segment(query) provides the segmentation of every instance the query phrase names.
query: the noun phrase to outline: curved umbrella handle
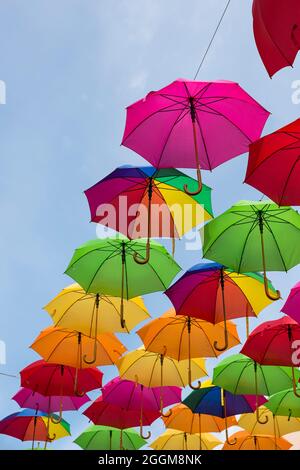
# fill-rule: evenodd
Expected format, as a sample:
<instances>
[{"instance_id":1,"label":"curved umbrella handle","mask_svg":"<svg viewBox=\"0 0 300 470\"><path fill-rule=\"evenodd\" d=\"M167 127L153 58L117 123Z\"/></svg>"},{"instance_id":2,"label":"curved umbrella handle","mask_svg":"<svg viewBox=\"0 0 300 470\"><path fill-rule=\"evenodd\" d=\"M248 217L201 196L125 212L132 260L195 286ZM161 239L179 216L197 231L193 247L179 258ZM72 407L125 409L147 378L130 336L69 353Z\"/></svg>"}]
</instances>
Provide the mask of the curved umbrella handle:
<instances>
[{"instance_id":1,"label":"curved umbrella handle","mask_svg":"<svg viewBox=\"0 0 300 470\"><path fill-rule=\"evenodd\" d=\"M51 437L48 433L47 437L47 441L51 442L55 440L56 439L56 435L57 434L53 433L53 437Z\"/></svg>"},{"instance_id":2,"label":"curved umbrella handle","mask_svg":"<svg viewBox=\"0 0 300 470\"><path fill-rule=\"evenodd\" d=\"M259 414L259 408L256 408L256 418L258 423L263 425L267 423L269 420L268 416L266 415L264 420L262 420Z\"/></svg>"},{"instance_id":3,"label":"curved umbrella handle","mask_svg":"<svg viewBox=\"0 0 300 470\"><path fill-rule=\"evenodd\" d=\"M262 211L258 211L258 220L260 232L261 244L261 249L262 261L263 269L264 287L265 293L268 298L273 301L279 300L281 297L280 291L276 290L276 295L272 294L269 290L269 284L266 272L266 261L265 257L264 238L263 234L264 228L264 224L263 220Z\"/></svg>"},{"instance_id":4,"label":"curved umbrella handle","mask_svg":"<svg viewBox=\"0 0 300 470\"><path fill-rule=\"evenodd\" d=\"M95 363L97 358L97 338L95 335L94 342L93 356L90 360L88 359L87 358L87 354L84 354L83 359L84 363L88 364L90 365Z\"/></svg>"},{"instance_id":5,"label":"curved umbrella handle","mask_svg":"<svg viewBox=\"0 0 300 470\"><path fill-rule=\"evenodd\" d=\"M55 419L54 416L51 416L51 421L53 424L57 424L61 423L62 419L62 406L60 407L59 418L57 419Z\"/></svg>"},{"instance_id":6,"label":"curved umbrella handle","mask_svg":"<svg viewBox=\"0 0 300 470\"><path fill-rule=\"evenodd\" d=\"M125 273L126 255L125 244L123 241L122 246L122 250L121 254L122 258L122 262L121 281L121 295L120 314L120 320L121 328L123 329L125 328L124 309L124 293Z\"/></svg>"},{"instance_id":7,"label":"curved umbrella handle","mask_svg":"<svg viewBox=\"0 0 300 470\"><path fill-rule=\"evenodd\" d=\"M150 243L148 238L146 248L146 254L145 258L142 258L136 251L133 256L135 262L141 265L144 265L148 263L150 259Z\"/></svg>"},{"instance_id":8,"label":"curved umbrella handle","mask_svg":"<svg viewBox=\"0 0 300 470\"><path fill-rule=\"evenodd\" d=\"M152 434L149 430L146 435L143 435L143 428L144 427L140 426L140 437L145 440L150 439Z\"/></svg>"},{"instance_id":9,"label":"curved umbrella handle","mask_svg":"<svg viewBox=\"0 0 300 470\"><path fill-rule=\"evenodd\" d=\"M272 294L269 290L268 280L266 275L266 271L264 269L263 277L264 275L264 285L265 293L268 298L273 301L276 301L280 299L281 298L281 294L279 290L276 290L276 294Z\"/></svg>"},{"instance_id":10,"label":"curved umbrella handle","mask_svg":"<svg viewBox=\"0 0 300 470\"><path fill-rule=\"evenodd\" d=\"M218 342L216 340L214 343L214 347L216 351L222 352L226 350L227 349L229 345L228 336L226 312L225 295L224 271L224 270L222 266L220 274L220 279L222 298L223 313L224 331L224 346L218 346Z\"/></svg>"},{"instance_id":11,"label":"curved umbrella handle","mask_svg":"<svg viewBox=\"0 0 300 470\"><path fill-rule=\"evenodd\" d=\"M292 375L293 387L293 391L295 396L300 398L300 394L297 391L297 387L295 375L294 367L292 367Z\"/></svg>"},{"instance_id":12,"label":"curved umbrella handle","mask_svg":"<svg viewBox=\"0 0 300 470\"><path fill-rule=\"evenodd\" d=\"M167 413L164 413L162 409L160 411L162 417L167 418L169 418L172 414L172 409L169 409Z\"/></svg>"},{"instance_id":13,"label":"curved umbrella handle","mask_svg":"<svg viewBox=\"0 0 300 470\"><path fill-rule=\"evenodd\" d=\"M226 437L226 441L228 445L233 446L237 443L237 439L236 437L234 438L230 441L229 439L228 430L226 426L225 433Z\"/></svg>"},{"instance_id":14,"label":"curved umbrella handle","mask_svg":"<svg viewBox=\"0 0 300 470\"><path fill-rule=\"evenodd\" d=\"M191 354L191 319L189 316L187 320L188 338L188 379L189 387L193 390L197 390L201 388L201 381L198 380L198 382L196 386L195 387L192 383L192 377Z\"/></svg>"}]
</instances>

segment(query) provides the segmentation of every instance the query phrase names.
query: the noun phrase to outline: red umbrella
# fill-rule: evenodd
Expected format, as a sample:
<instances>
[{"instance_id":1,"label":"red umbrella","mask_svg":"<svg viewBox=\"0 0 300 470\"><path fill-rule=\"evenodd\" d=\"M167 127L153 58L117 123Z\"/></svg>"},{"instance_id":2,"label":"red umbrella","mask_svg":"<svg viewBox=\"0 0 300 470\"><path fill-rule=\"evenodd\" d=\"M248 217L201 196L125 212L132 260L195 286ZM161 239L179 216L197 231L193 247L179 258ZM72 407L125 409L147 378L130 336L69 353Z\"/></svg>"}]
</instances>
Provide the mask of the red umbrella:
<instances>
[{"instance_id":1,"label":"red umbrella","mask_svg":"<svg viewBox=\"0 0 300 470\"><path fill-rule=\"evenodd\" d=\"M278 70L288 66L292 66L300 46L300 15L299 0L253 0L253 27L256 44L262 60L271 78Z\"/></svg>"},{"instance_id":2,"label":"red umbrella","mask_svg":"<svg viewBox=\"0 0 300 470\"><path fill-rule=\"evenodd\" d=\"M245 182L254 187L268 196L280 206L300 205L300 187L299 183L300 177L300 119L297 120L258 140L250 145L249 158Z\"/></svg>"},{"instance_id":3,"label":"red umbrella","mask_svg":"<svg viewBox=\"0 0 300 470\"><path fill-rule=\"evenodd\" d=\"M283 316L281 319L265 322L256 328L255 328L245 343L241 351L241 353L249 357L261 365L286 366L292 367L293 379L294 394L300 397L297 393L295 376L294 371L294 367L297 366L293 358L295 351L295 347L294 342L300 340L300 325L288 316Z\"/></svg>"}]
</instances>

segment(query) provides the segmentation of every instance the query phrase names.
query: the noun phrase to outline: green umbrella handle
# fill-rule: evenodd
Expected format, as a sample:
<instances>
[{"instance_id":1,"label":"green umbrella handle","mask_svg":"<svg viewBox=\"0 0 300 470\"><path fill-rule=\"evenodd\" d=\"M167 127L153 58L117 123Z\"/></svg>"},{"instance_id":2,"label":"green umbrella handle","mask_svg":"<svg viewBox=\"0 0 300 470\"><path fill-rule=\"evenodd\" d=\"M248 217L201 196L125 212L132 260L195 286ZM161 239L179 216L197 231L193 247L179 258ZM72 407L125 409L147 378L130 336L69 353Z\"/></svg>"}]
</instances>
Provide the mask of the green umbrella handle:
<instances>
[{"instance_id":1,"label":"green umbrella handle","mask_svg":"<svg viewBox=\"0 0 300 470\"><path fill-rule=\"evenodd\" d=\"M134 260L137 264L144 265L148 263L150 259L150 241L148 237L146 247L146 254L145 258L140 257L138 253L136 251L133 256Z\"/></svg>"},{"instance_id":2,"label":"green umbrella handle","mask_svg":"<svg viewBox=\"0 0 300 470\"><path fill-rule=\"evenodd\" d=\"M194 146L197 174L198 188L194 191L190 191L188 188L187 184L184 185L184 192L189 195L191 196L199 194L202 190L203 184L202 186L202 181L200 163L198 149L197 141L196 122L196 115L194 103L193 98L190 98L190 105L192 121Z\"/></svg>"},{"instance_id":3,"label":"green umbrella handle","mask_svg":"<svg viewBox=\"0 0 300 470\"><path fill-rule=\"evenodd\" d=\"M124 289L125 277L126 257L126 253L125 244L126 243L122 242L122 253L121 251L122 263L121 282L121 294L120 313L120 320L121 328L123 329L125 328L124 309Z\"/></svg>"},{"instance_id":4,"label":"green umbrella handle","mask_svg":"<svg viewBox=\"0 0 300 470\"><path fill-rule=\"evenodd\" d=\"M214 343L214 347L217 351L221 352L226 350L227 349L229 344L228 339L227 321L226 314L225 293L224 271L224 270L223 266L220 271L220 280L222 296L223 315L224 327L224 337L225 343L224 341L224 346L218 346L218 342L216 340Z\"/></svg>"},{"instance_id":5,"label":"green umbrella handle","mask_svg":"<svg viewBox=\"0 0 300 470\"><path fill-rule=\"evenodd\" d=\"M264 224L263 220L262 211L258 211L258 219L260 232L261 244L261 249L262 261L263 269L264 287L265 293L268 298L273 301L279 300L281 297L280 291L276 290L276 295L272 294L269 290L269 284L266 272L266 262L265 255L264 238L263 234L264 230Z\"/></svg>"},{"instance_id":6,"label":"green umbrella handle","mask_svg":"<svg viewBox=\"0 0 300 470\"><path fill-rule=\"evenodd\" d=\"M59 418L57 419L54 418L54 416L51 416L51 421L53 424L57 424L61 423L62 419L62 401L61 399L60 403Z\"/></svg>"},{"instance_id":7,"label":"green umbrella handle","mask_svg":"<svg viewBox=\"0 0 300 470\"><path fill-rule=\"evenodd\" d=\"M93 364L96 362L97 356L97 345L98 325L99 309L100 297L98 293L96 295L95 302L95 306L94 304L95 310L95 325L94 342L93 357L89 360L87 359L87 355L86 353L83 357L83 361L87 364Z\"/></svg>"},{"instance_id":8,"label":"green umbrella handle","mask_svg":"<svg viewBox=\"0 0 300 470\"><path fill-rule=\"evenodd\" d=\"M188 341L188 377L189 387L193 390L197 390L201 388L201 381L198 380L198 383L195 387L192 383L192 373L191 354L191 317L188 316L187 321Z\"/></svg>"}]
</instances>

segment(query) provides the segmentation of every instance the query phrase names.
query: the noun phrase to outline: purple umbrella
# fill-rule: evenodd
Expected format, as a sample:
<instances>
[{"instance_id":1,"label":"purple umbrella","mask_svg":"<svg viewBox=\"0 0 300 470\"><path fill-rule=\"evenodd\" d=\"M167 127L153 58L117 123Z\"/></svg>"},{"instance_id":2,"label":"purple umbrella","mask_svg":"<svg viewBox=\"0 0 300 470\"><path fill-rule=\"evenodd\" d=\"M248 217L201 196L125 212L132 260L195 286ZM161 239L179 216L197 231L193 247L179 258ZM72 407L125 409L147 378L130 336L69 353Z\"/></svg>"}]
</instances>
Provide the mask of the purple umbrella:
<instances>
[{"instance_id":1,"label":"purple umbrella","mask_svg":"<svg viewBox=\"0 0 300 470\"><path fill-rule=\"evenodd\" d=\"M291 290L289 295L284 305L281 310L283 312L300 324L300 282L298 282Z\"/></svg>"}]
</instances>

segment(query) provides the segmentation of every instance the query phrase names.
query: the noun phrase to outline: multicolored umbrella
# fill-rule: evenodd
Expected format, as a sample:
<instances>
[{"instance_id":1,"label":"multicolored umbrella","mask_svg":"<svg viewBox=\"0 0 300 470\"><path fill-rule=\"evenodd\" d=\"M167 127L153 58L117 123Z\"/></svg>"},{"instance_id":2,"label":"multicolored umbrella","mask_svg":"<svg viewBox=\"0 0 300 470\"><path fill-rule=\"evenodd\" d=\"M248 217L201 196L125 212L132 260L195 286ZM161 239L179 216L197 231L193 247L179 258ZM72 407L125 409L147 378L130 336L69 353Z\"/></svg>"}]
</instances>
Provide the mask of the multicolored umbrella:
<instances>
[{"instance_id":1,"label":"multicolored umbrella","mask_svg":"<svg viewBox=\"0 0 300 470\"><path fill-rule=\"evenodd\" d=\"M249 434L247 431L240 431L230 436L237 441L234 446L230 446L226 441L222 449L223 450L256 450L254 451L263 450L288 450L293 446L288 441L282 438L275 439L275 437L271 435L260 435L258 436Z\"/></svg>"},{"instance_id":2,"label":"multicolored umbrella","mask_svg":"<svg viewBox=\"0 0 300 470\"><path fill-rule=\"evenodd\" d=\"M140 167L124 166L117 169L90 188L85 191L89 204L91 215L91 221L104 224L117 231L122 233L130 239L147 238L147 251L146 258L134 257L138 263L144 263L149 260L150 252L150 237L171 237L174 243L174 238L180 238L196 226L212 218L211 193L211 188L204 185L200 195L187 195L183 190L184 184L197 189L197 182L188 176L174 168L162 169L157 169L153 167ZM113 216L107 216L107 208L109 204L114 211ZM184 218L184 209L189 206L189 217Z\"/></svg>"},{"instance_id":3,"label":"multicolored umbrella","mask_svg":"<svg viewBox=\"0 0 300 470\"><path fill-rule=\"evenodd\" d=\"M258 50L262 60L271 78L277 71L288 66L292 66L299 49L300 49L300 17L299 4L297 0L253 0L253 26L255 39Z\"/></svg>"},{"instance_id":4,"label":"multicolored umbrella","mask_svg":"<svg viewBox=\"0 0 300 470\"><path fill-rule=\"evenodd\" d=\"M270 290L266 271L287 271L300 263L300 244L298 243L300 235L300 215L293 209L289 207L280 207L270 202L240 201L221 215L205 225L203 233L204 237L203 256L228 266L238 272L263 271L266 295L272 300L280 299L280 292L275 297Z\"/></svg>"},{"instance_id":5,"label":"multicolored umbrella","mask_svg":"<svg viewBox=\"0 0 300 470\"><path fill-rule=\"evenodd\" d=\"M295 376L295 361L294 357L295 347L295 341L300 341L300 325L287 316L285 316L277 320L268 321L263 323L253 330L243 347L241 353L249 357L261 365L286 366L291 367L293 379L293 385L294 393L298 395L297 388L297 382Z\"/></svg>"},{"instance_id":6,"label":"multicolored umbrella","mask_svg":"<svg viewBox=\"0 0 300 470\"><path fill-rule=\"evenodd\" d=\"M121 327L125 328L124 311L124 298L128 299L145 294L165 290L181 269L175 261L163 246L153 241L150 242L151 261L142 265L135 263L134 257L146 258L147 246L147 240L136 240L132 241L125 238L108 238L90 241L76 249L67 269L66 273L81 285L85 291L89 293L102 294L120 297L120 309Z\"/></svg>"},{"instance_id":7,"label":"multicolored umbrella","mask_svg":"<svg viewBox=\"0 0 300 470\"><path fill-rule=\"evenodd\" d=\"M291 290L289 295L284 305L281 310L283 312L300 324L300 282L298 282Z\"/></svg>"},{"instance_id":8,"label":"multicolored umbrella","mask_svg":"<svg viewBox=\"0 0 300 470\"><path fill-rule=\"evenodd\" d=\"M189 387L196 388L192 385L191 372L191 358L208 357L218 357L221 352L215 349L215 345L224 335L224 330L223 326L218 324L214 325L208 322L187 316L176 315L173 308L160 317L151 321L139 330L137 332L144 344L146 350L166 355L175 359L178 361L188 359L188 365ZM237 331L234 324L228 323L228 348L232 348L240 343ZM196 389L200 387L200 381Z\"/></svg>"},{"instance_id":9,"label":"multicolored umbrella","mask_svg":"<svg viewBox=\"0 0 300 470\"><path fill-rule=\"evenodd\" d=\"M168 429L154 441L149 446L155 450L174 450L178 451L195 450L213 450L216 446L221 444L221 441L213 435L206 433L199 435L195 434L191 434L172 429ZM199 444L201 440L201 446Z\"/></svg>"},{"instance_id":10,"label":"multicolored umbrella","mask_svg":"<svg viewBox=\"0 0 300 470\"><path fill-rule=\"evenodd\" d=\"M137 152L157 168L166 168L173 167L197 169L198 188L184 186L184 191L191 195L197 194L202 190L201 168L210 170L230 159L248 151L248 145L260 136L269 113L244 91L237 83L226 81L218 81L204 82L178 79L167 86L157 91L152 91L144 98L138 101L127 108L126 125L122 141L123 145Z\"/></svg>"},{"instance_id":11,"label":"multicolored umbrella","mask_svg":"<svg viewBox=\"0 0 300 470\"><path fill-rule=\"evenodd\" d=\"M260 274L254 273L239 274L217 263L203 263L195 265L191 268L169 288L165 292L175 307L177 315L185 315L205 320L214 324L224 321L225 341L225 345L221 347L216 343L214 345L215 350L222 351L228 348L227 319L246 317L247 335L249 331L249 317L258 315L258 313L272 302L264 295L264 288L263 279ZM273 287L269 282L269 288L276 294Z\"/></svg>"},{"instance_id":12,"label":"multicolored umbrella","mask_svg":"<svg viewBox=\"0 0 300 470\"><path fill-rule=\"evenodd\" d=\"M146 442L138 433L131 429L117 429L110 426L91 425L73 441L84 450L137 450L144 446Z\"/></svg>"},{"instance_id":13,"label":"multicolored umbrella","mask_svg":"<svg viewBox=\"0 0 300 470\"><path fill-rule=\"evenodd\" d=\"M266 195L280 206L300 205L300 191L298 182L300 177L299 155L300 145L300 119L297 120L268 135L267 135L250 145L249 158L245 182L254 187Z\"/></svg>"},{"instance_id":14,"label":"multicolored umbrella","mask_svg":"<svg viewBox=\"0 0 300 470\"><path fill-rule=\"evenodd\" d=\"M278 392L271 396L268 401L265 405L274 415L283 416L287 416L289 420L292 417L296 417L300 418L300 400L297 398L300 393L300 387L298 384L297 391L297 395L294 394L294 389L292 388Z\"/></svg>"},{"instance_id":15,"label":"multicolored umbrella","mask_svg":"<svg viewBox=\"0 0 300 470\"><path fill-rule=\"evenodd\" d=\"M284 436L291 433L300 431L300 419L293 417L288 418L287 416L275 416L269 409L264 407L260 407L260 415L262 418L266 416L267 418L267 424L262 424L256 421L256 415L254 413L241 416L238 422L239 426L247 431L252 435L274 435L275 440L279 437Z\"/></svg>"}]
</instances>

